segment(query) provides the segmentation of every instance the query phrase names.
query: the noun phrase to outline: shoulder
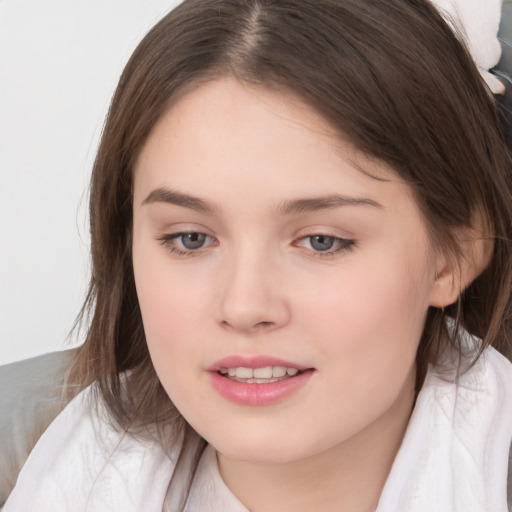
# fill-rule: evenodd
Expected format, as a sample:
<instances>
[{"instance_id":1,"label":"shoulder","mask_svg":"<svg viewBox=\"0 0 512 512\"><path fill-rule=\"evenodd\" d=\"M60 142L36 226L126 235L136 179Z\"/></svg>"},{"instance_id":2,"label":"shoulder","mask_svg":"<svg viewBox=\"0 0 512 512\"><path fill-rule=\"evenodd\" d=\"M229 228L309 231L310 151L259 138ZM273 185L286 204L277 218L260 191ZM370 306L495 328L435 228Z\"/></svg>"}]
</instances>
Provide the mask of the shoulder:
<instances>
[{"instance_id":1,"label":"shoulder","mask_svg":"<svg viewBox=\"0 0 512 512\"><path fill-rule=\"evenodd\" d=\"M19 472L40 436L66 404L60 397L66 372L75 350L67 350L48 354L18 362L0 366L0 437L4 442L0 443L0 508L14 486Z\"/></svg>"},{"instance_id":2,"label":"shoulder","mask_svg":"<svg viewBox=\"0 0 512 512\"><path fill-rule=\"evenodd\" d=\"M60 512L84 512L88 510L161 511L169 481L174 472L181 445L181 439L168 437L165 427L157 429L150 426L141 433L133 434L118 427L97 393L97 387L94 383L77 395L53 421L43 434L31 452L18 476L16 484L5 504L5 511L30 510Z\"/></svg>"}]
</instances>

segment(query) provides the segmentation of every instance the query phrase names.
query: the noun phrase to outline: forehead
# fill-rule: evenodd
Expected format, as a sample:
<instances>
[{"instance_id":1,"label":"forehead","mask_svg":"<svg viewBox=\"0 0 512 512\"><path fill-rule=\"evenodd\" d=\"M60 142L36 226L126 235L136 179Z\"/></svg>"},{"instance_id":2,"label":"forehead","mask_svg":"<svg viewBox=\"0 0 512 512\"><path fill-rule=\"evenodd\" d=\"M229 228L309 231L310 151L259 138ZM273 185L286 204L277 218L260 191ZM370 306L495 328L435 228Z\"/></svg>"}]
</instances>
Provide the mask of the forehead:
<instances>
[{"instance_id":1,"label":"forehead","mask_svg":"<svg viewBox=\"0 0 512 512\"><path fill-rule=\"evenodd\" d=\"M228 77L204 84L185 94L169 108L152 131L138 159L135 171L135 194L150 193L152 188L169 187L200 195L215 196L216 201L237 195L263 196L271 200L287 200L287 196L341 193L370 196L390 196L390 205L397 188L409 194L410 190L393 171L358 151L341 136L323 117L293 94L246 85Z\"/></svg>"}]
</instances>

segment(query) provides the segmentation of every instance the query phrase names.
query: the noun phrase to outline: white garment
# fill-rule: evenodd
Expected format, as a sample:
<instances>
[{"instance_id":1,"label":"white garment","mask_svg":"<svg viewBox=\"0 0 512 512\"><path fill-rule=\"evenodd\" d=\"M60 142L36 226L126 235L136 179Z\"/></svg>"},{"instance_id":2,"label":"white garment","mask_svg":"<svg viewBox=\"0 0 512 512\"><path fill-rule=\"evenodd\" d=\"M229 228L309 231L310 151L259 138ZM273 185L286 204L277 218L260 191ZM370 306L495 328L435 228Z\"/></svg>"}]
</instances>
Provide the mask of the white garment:
<instances>
[{"instance_id":1,"label":"white garment","mask_svg":"<svg viewBox=\"0 0 512 512\"><path fill-rule=\"evenodd\" d=\"M471 54L482 76L493 93L502 93L504 89L504 84L488 71L498 63L501 55L501 47L497 37L501 14L501 0L430 0L436 7L450 25L464 37Z\"/></svg>"},{"instance_id":2,"label":"white garment","mask_svg":"<svg viewBox=\"0 0 512 512\"><path fill-rule=\"evenodd\" d=\"M476 364L455 383L440 378L431 370L419 395L405 436L383 491L377 512L506 512L506 486L509 445L512 438L512 364L492 348L486 350ZM5 505L4 512L83 512L88 511L161 512L174 466L175 452L168 458L157 441L143 441L117 431L106 421L99 421L99 416L92 414L89 402L91 391L87 389L74 399L49 427L37 444L21 472L16 486ZM186 512L249 512L233 495L220 478L214 449L209 446L201 459Z\"/></svg>"},{"instance_id":3,"label":"white garment","mask_svg":"<svg viewBox=\"0 0 512 512\"><path fill-rule=\"evenodd\" d=\"M509 449L512 438L512 364L494 349L490 348L485 351L475 365L459 378L458 384L440 378L434 371L430 371L419 395L403 441L381 496L377 512L507 512L507 481Z\"/></svg>"}]
</instances>

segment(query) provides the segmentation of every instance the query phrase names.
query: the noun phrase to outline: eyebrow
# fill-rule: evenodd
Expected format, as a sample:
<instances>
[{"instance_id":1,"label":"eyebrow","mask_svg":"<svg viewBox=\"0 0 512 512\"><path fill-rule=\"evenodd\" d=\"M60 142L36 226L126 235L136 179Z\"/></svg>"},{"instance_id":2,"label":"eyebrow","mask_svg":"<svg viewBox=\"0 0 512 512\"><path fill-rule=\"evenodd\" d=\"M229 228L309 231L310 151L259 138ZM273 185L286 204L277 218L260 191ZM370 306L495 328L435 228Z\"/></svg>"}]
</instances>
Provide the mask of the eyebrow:
<instances>
[{"instance_id":1,"label":"eyebrow","mask_svg":"<svg viewBox=\"0 0 512 512\"><path fill-rule=\"evenodd\" d=\"M204 213L214 213L217 209L212 204L205 200L186 194L178 192L177 191L163 188L158 188L153 190L142 203L142 205L161 202L180 206Z\"/></svg>"},{"instance_id":2,"label":"eyebrow","mask_svg":"<svg viewBox=\"0 0 512 512\"><path fill-rule=\"evenodd\" d=\"M283 215L312 212L320 210L325 210L332 209L344 206L369 206L381 209L384 207L379 203L371 199L365 198L350 197L342 195L335 194L331 195L313 198L308 198L292 200L284 202L278 211Z\"/></svg>"},{"instance_id":3,"label":"eyebrow","mask_svg":"<svg viewBox=\"0 0 512 512\"><path fill-rule=\"evenodd\" d=\"M344 206L368 206L383 209L381 204L371 199L334 194L325 196L309 198L304 198L285 201L278 208L278 212L282 215L288 215L332 209ZM218 211L218 208L211 203L203 199L173 190L164 188L157 188L150 193L142 203L143 205L162 202L187 208L204 213L212 214Z\"/></svg>"}]
</instances>

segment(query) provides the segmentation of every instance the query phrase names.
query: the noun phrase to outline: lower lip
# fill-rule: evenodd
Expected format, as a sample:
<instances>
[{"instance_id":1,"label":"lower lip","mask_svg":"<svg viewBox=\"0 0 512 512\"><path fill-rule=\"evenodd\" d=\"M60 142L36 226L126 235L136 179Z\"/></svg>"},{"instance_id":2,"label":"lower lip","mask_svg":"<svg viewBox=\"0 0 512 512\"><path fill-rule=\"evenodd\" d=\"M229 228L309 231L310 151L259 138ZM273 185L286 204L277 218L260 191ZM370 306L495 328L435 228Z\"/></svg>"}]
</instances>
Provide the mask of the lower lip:
<instances>
[{"instance_id":1,"label":"lower lip","mask_svg":"<svg viewBox=\"0 0 512 512\"><path fill-rule=\"evenodd\" d=\"M213 386L222 396L231 401L239 404L248 405L265 405L275 403L290 395L306 384L313 373L313 370L307 370L302 373L293 377L269 383L245 383L232 380L223 376L217 372L211 372L210 374Z\"/></svg>"}]
</instances>

